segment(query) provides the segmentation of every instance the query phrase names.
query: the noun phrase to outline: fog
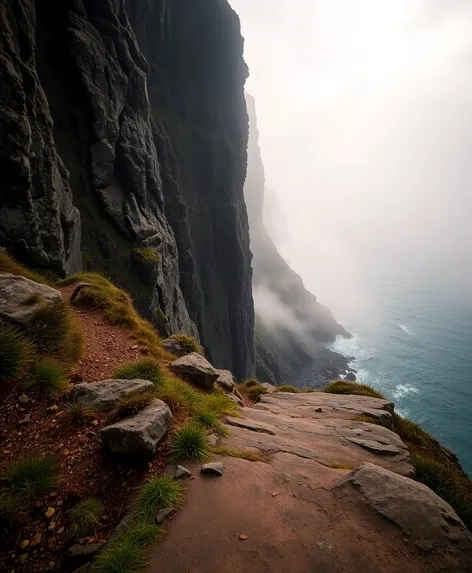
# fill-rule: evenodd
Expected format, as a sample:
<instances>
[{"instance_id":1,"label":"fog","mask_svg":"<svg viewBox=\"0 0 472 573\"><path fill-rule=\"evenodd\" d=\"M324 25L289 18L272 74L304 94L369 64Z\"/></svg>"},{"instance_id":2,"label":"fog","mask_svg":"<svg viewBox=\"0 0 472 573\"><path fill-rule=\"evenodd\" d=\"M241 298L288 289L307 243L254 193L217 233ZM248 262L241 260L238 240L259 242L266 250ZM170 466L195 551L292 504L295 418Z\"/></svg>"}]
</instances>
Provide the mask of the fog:
<instances>
[{"instance_id":1,"label":"fog","mask_svg":"<svg viewBox=\"0 0 472 573\"><path fill-rule=\"evenodd\" d=\"M457 296L472 289L470 262L472 195L472 0L229 0L240 16L245 45L245 58L251 71L246 88L256 99L260 143L268 188L266 210L267 226L281 253L303 278L307 287L340 314L353 307L364 313L369 304L369 276L381 268L400 276L449 282L457 291Z\"/></svg>"}]
</instances>

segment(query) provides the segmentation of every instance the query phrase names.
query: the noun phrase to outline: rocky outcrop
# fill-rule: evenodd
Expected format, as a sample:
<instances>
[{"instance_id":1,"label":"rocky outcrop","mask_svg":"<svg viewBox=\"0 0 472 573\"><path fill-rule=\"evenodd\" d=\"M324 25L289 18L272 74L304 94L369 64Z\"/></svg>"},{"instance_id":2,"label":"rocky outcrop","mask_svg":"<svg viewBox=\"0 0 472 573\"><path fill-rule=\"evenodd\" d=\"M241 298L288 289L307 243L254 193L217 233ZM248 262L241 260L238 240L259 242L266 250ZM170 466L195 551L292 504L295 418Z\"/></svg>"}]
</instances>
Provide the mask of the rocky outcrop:
<instances>
[{"instance_id":1,"label":"rocky outcrop","mask_svg":"<svg viewBox=\"0 0 472 573\"><path fill-rule=\"evenodd\" d=\"M345 329L337 323L329 309L317 301L316 297L305 288L302 280L282 258L268 233L263 220L263 209L265 189L265 176L258 141L257 122L254 99L246 95L250 127L248 149L248 168L244 190L249 216L254 275L253 284L256 312L255 346L256 350L256 373L259 380L279 384L296 382L302 387L313 387L320 386L346 372L348 361L344 356L326 349L326 344L334 341L337 335L349 336Z\"/></svg>"},{"instance_id":2,"label":"rocky outcrop","mask_svg":"<svg viewBox=\"0 0 472 573\"><path fill-rule=\"evenodd\" d=\"M94 410L102 412L108 412L112 410L120 399L152 390L154 386L152 382L145 380L132 380L110 379L89 383L82 383L74 386L73 393L73 400L77 402L85 404Z\"/></svg>"},{"instance_id":3,"label":"rocky outcrop","mask_svg":"<svg viewBox=\"0 0 472 573\"><path fill-rule=\"evenodd\" d=\"M63 303L61 294L58 290L23 277L5 273L0 273L0 320L5 320L26 327L30 324L38 310L45 304L52 305Z\"/></svg>"},{"instance_id":4,"label":"rocky outcrop","mask_svg":"<svg viewBox=\"0 0 472 573\"><path fill-rule=\"evenodd\" d=\"M139 310L158 326L163 335L181 332L200 338L210 359L220 367L230 368L239 378L250 373L254 366L251 274L247 216L242 191L246 163L247 119L243 91L247 70L242 57L242 41L237 17L226 1L208 0L197 3L187 0L177 6L164 0L133 2L126 0L6 0L0 8L0 81L0 163L3 189L0 202L0 243L23 262L65 275L84 268L104 273L132 294Z\"/></svg>"},{"instance_id":5,"label":"rocky outcrop","mask_svg":"<svg viewBox=\"0 0 472 573\"><path fill-rule=\"evenodd\" d=\"M169 407L162 400L156 399L149 405L135 415L120 421L104 428L100 431L100 436L106 448L111 452L131 456L149 456L154 453L159 442L167 431L173 418Z\"/></svg>"},{"instance_id":6,"label":"rocky outcrop","mask_svg":"<svg viewBox=\"0 0 472 573\"><path fill-rule=\"evenodd\" d=\"M214 383L219 377L218 371L202 356L195 352L193 352L171 363L170 368L176 373L187 378L198 386L206 388L212 388Z\"/></svg>"}]
</instances>

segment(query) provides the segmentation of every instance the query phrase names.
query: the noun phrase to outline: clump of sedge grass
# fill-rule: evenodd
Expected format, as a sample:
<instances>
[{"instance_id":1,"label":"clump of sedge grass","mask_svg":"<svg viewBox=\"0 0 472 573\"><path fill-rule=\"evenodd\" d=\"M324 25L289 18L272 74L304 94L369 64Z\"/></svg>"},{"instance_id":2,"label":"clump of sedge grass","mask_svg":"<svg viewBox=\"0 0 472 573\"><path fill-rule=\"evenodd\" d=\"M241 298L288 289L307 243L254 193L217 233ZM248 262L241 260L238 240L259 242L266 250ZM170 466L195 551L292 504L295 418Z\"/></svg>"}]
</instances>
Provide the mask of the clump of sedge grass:
<instances>
[{"instance_id":1,"label":"clump of sedge grass","mask_svg":"<svg viewBox=\"0 0 472 573\"><path fill-rule=\"evenodd\" d=\"M174 433L171 443L171 453L176 460L182 460L186 459L194 461L201 461L207 458L209 450L209 442L205 430L199 425L192 421L190 421L178 428Z\"/></svg>"},{"instance_id":2,"label":"clump of sedge grass","mask_svg":"<svg viewBox=\"0 0 472 573\"><path fill-rule=\"evenodd\" d=\"M178 342L181 347L188 353L196 352L202 354L203 352L203 348L197 341L194 337L184 334L174 334L169 337L169 339Z\"/></svg>"},{"instance_id":3,"label":"clump of sedge grass","mask_svg":"<svg viewBox=\"0 0 472 573\"><path fill-rule=\"evenodd\" d=\"M343 380L339 380L329 383L323 390L324 392L337 394L352 395L359 395L377 398L386 399L380 393L373 388L367 385L361 384L355 382L351 382Z\"/></svg>"},{"instance_id":4,"label":"clump of sedge grass","mask_svg":"<svg viewBox=\"0 0 472 573\"><path fill-rule=\"evenodd\" d=\"M133 380L136 379L148 380L152 382L157 386L162 386L165 378L165 372L155 358L144 358L134 362L127 363L119 367L113 374L113 378Z\"/></svg>"},{"instance_id":5,"label":"clump of sedge grass","mask_svg":"<svg viewBox=\"0 0 472 573\"><path fill-rule=\"evenodd\" d=\"M277 387L277 391L279 392L294 393L298 393L302 391L291 385L282 385Z\"/></svg>"},{"instance_id":6,"label":"clump of sedge grass","mask_svg":"<svg viewBox=\"0 0 472 573\"><path fill-rule=\"evenodd\" d=\"M75 538L84 537L92 534L100 522L100 518L103 512L103 504L97 498L90 498L79 502L68 512L69 526L69 530L72 537Z\"/></svg>"},{"instance_id":7,"label":"clump of sedge grass","mask_svg":"<svg viewBox=\"0 0 472 573\"><path fill-rule=\"evenodd\" d=\"M30 379L25 383L26 387L38 387L43 395L53 395L63 392L67 386L68 382L68 378L64 368L52 359L45 359L36 363L35 365Z\"/></svg>"},{"instance_id":8,"label":"clump of sedge grass","mask_svg":"<svg viewBox=\"0 0 472 573\"><path fill-rule=\"evenodd\" d=\"M9 464L4 471L2 478L7 482L10 492L20 499L31 501L38 497L38 496L51 490L58 484L59 468L56 458L49 456L42 458L36 458L34 457L24 458Z\"/></svg>"},{"instance_id":9,"label":"clump of sedge grass","mask_svg":"<svg viewBox=\"0 0 472 573\"><path fill-rule=\"evenodd\" d=\"M328 467L335 469L352 470L353 468L352 466L341 462L333 461L332 462L328 462Z\"/></svg>"},{"instance_id":10,"label":"clump of sedge grass","mask_svg":"<svg viewBox=\"0 0 472 573\"><path fill-rule=\"evenodd\" d=\"M12 383L24 377L31 369L34 359L34 347L24 334L18 328L7 325L0 325L0 383Z\"/></svg>"},{"instance_id":11,"label":"clump of sedge grass","mask_svg":"<svg viewBox=\"0 0 472 573\"><path fill-rule=\"evenodd\" d=\"M147 247L140 248L133 248L133 254L143 261L151 263L155 263L160 260L160 256L156 249Z\"/></svg>"},{"instance_id":12,"label":"clump of sedge grass","mask_svg":"<svg viewBox=\"0 0 472 573\"><path fill-rule=\"evenodd\" d=\"M196 408L200 404L201 396L197 391L193 390L189 384L177 378L170 377L166 377L164 384L161 388L157 388L156 393L157 397L165 402L173 412L180 411L189 412Z\"/></svg>"},{"instance_id":13,"label":"clump of sedge grass","mask_svg":"<svg viewBox=\"0 0 472 573\"><path fill-rule=\"evenodd\" d=\"M250 461L263 461L264 459L262 455L258 452L251 451L249 450L237 449L227 446L214 446L210 448L212 452L219 455L233 457L243 459Z\"/></svg>"},{"instance_id":14,"label":"clump of sedge grass","mask_svg":"<svg viewBox=\"0 0 472 573\"><path fill-rule=\"evenodd\" d=\"M49 284L47 280L41 275L32 271L30 271L19 264L11 257L4 252L5 251L0 251L0 273L7 273L15 275L24 277L39 283L44 284Z\"/></svg>"},{"instance_id":15,"label":"clump of sedge grass","mask_svg":"<svg viewBox=\"0 0 472 573\"><path fill-rule=\"evenodd\" d=\"M135 511L138 518L145 521L152 521L158 510L166 508L179 506L182 501L182 488L181 484L168 475L165 474L151 479L141 487L135 500Z\"/></svg>"},{"instance_id":16,"label":"clump of sedge grass","mask_svg":"<svg viewBox=\"0 0 472 573\"><path fill-rule=\"evenodd\" d=\"M64 419L66 423L72 426L82 426L86 424L88 420L94 417L94 412L86 404L79 402L74 401L66 405L64 409Z\"/></svg>"}]
</instances>

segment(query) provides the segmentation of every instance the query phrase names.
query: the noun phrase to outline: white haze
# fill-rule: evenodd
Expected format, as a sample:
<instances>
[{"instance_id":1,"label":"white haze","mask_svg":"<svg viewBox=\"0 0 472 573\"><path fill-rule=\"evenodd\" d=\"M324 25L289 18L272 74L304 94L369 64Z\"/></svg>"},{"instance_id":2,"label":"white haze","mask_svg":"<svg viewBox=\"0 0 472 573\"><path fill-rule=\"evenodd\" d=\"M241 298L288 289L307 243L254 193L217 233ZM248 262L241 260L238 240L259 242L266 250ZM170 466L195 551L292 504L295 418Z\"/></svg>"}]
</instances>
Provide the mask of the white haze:
<instances>
[{"instance_id":1,"label":"white haze","mask_svg":"<svg viewBox=\"0 0 472 573\"><path fill-rule=\"evenodd\" d=\"M472 231L472 0L255 0L229 0L240 16L245 45L245 58L251 70L246 89L256 98L261 147L268 186L276 192L278 204L270 200L270 229L281 253L303 278L307 287L337 312L369 312L368 275L376 272L377 262L411 278L426 277L456 285L457 296L472 289L470 248ZM277 226L274 211L282 216L283 224Z\"/></svg>"}]
</instances>

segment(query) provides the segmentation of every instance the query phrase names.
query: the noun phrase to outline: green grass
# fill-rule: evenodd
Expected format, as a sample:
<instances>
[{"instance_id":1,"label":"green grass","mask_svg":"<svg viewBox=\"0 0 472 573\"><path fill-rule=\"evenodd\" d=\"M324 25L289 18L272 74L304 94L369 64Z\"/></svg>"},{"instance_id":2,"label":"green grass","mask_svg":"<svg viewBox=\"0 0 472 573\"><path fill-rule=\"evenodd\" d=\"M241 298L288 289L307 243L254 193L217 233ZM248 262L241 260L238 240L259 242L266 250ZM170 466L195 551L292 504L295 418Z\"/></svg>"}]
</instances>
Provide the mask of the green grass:
<instances>
[{"instance_id":1,"label":"green grass","mask_svg":"<svg viewBox=\"0 0 472 573\"><path fill-rule=\"evenodd\" d=\"M103 512L103 504L97 498L90 498L79 502L68 512L69 528L70 535L74 538L84 537L92 534L100 523L100 518Z\"/></svg>"},{"instance_id":2,"label":"green grass","mask_svg":"<svg viewBox=\"0 0 472 573\"><path fill-rule=\"evenodd\" d=\"M339 462L335 461L331 461L333 462L328 462L328 467L335 469L352 470L353 468L353 466Z\"/></svg>"},{"instance_id":3,"label":"green grass","mask_svg":"<svg viewBox=\"0 0 472 573\"><path fill-rule=\"evenodd\" d=\"M261 395L263 395L267 393L267 391L264 387L260 386L257 386L250 388L248 392L249 397L254 401L257 401Z\"/></svg>"},{"instance_id":4,"label":"green grass","mask_svg":"<svg viewBox=\"0 0 472 573\"><path fill-rule=\"evenodd\" d=\"M264 461L263 456L258 452L240 449L236 449L228 446L211 446L211 452L219 455L238 458L244 459L250 461Z\"/></svg>"},{"instance_id":5,"label":"green grass","mask_svg":"<svg viewBox=\"0 0 472 573\"><path fill-rule=\"evenodd\" d=\"M155 392L144 392L142 393L123 397L118 400L115 407L110 414L110 418L115 421L118 421L131 416L135 415L151 404L156 398Z\"/></svg>"},{"instance_id":6,"label":"green grass","mask_svg":"<svg viewBox=\"0 0 472 573\"><path fill-rule=\"evenodd\" d=\"M207 458L209 451L209 442L205 431L201 426L194 422L190 421L176 429L171 440L171 453L176 460L183 460L187 459L193 461L201 461Z\"/></svg>"},{"instance_id":7,"label":"green grass","mask_svg":"<svg viewBox=\"0 0 472 573\"><path fill-rule=\"evenodd\" d=\"M220 420L220 416L218 412L213 410L206 406L201 407L197 408L192 417L194 421L204 427L209 429L218 428L221 424Z\"/></svg>"},{"instance_id":8,"label":"green grass","mask_svg":"<svg viewBox=\"0 0 472 573\"><path fill-rule=\"evenodd\" d=\"M33 306L42 302L43 299L39 293L34 293L30 295L27 298L22 301L22 304L26 306Z\"/></svg>"},{"instance_id":9,"label":"green grass","mask_svg":"<svg viewBox=\"0 0 472 573\"><path fill-rule=\"evenodd\" d=\"M21 499L32 501L42 494L52 490L58 483L58 476L59 468L56 459L51 456L43 458L26 458L13 462L7 466L1 478L6 482L11 493Z\"/></svg>"},{"instance_id":10,"label":"green grass","mask_svg":"<svg viewBox=\"0 0 472 573\"><path fill-rule=\"evenodd\" d=\"M156 513L161 509L173 507L176 508L182 503L183 498L181 484L168 475L162 475L158 477L152 478L142 486L135 500L135 512L139 519L149 522L154 520Z\"/></svg>"},{"instance_id":11,"label":"green grass","mask_svg":"<svg viewBox=\"0 0 472 573\"><path fill-rule=\"evenodd\" d=\"M280 392L293 393L297 393L301 392L301 390L291 385L282 385L277 387L277 391Z\"/></svg>"},{"instance_id":12,"label":"green grass","mask_svg":"<svg viewBox=\"0 0 472 573\"><path fill-rule=\"evenodd\" d=\"M253 378L249 378L242 383L238 385L238 390L242 393L249 397L253 402L257 401L259 397L268 392L261 384L258 380Z\"/></svg>"},{"instance_id":13,"label":"green grass","mask_svg":"<svg viewBox=\"0 0 472 573\"><path fill-rule=\"evenodd\" d=\"M34 347L31 343L21 331L13 326L5 325L0 325L0 383L11 383L21 379L30 371L34 361Z\"/></svg>"},{"instance_id":14,"label":"green grass","mask_svg":"<svg viewBox=\"0 0 472 573\"><path fill-rule=\"evenodd\" d=\"M4 252L0 250L0 273L7 273L15 275L24 277L39 283L44 284L49 284L49 282L41 275L35 272L30 271L25 268L19 264L11 257Z\"/></svg>"},{"instance_id":15,"label":"green grass","mask_svg":"<svg viewBox=\"0 0 472 573\"><path fill-rule=\"evenodd\" d=\"M79 402L71 402L65 406L64 411L64 419L68 425L73 426L84 426L90 419L94 417L94 413L86 404Z\"/></svg>"},{"instance_id":16,"label":"green grass","mask_svg":"<svg viewBox=\"0 0 472 573\"><path fill-rule=\"evenodd\" d=\"M25 387L38 387L43 395L54 395L63 392L67 386L68 382L68 377L63 367L51 359L45 359L36 363L33 369L30 379L25 382Z\"/></svg>"},{"instance_id":17,"label":"green grass","mask_svg":"<svg viewBox=\"0 0 472 573\"><path fill-rule=\"evenodd\" d=\"M142 247L144 248L133 248L133 252L137 257L146 262L152 263L156 263L160 260L160 256L156 249L150 248Z\"/></svg>"},{"instance_id":18,"label":"green grass","mask_svg":"<svg viewBox=\"0 0 472 573\"><path fill-rule=\"evenodd\" d=\"M323 392L338 394L349 395L359 395L377 398L385 399L385 397L378 392L373 388L367 385L342 380L338 380L330 383L323 389Z\"/></svg>"},{"instance_id":19,"label":"green grass","mask_svg":"<svg viewBox=\"0 0 472 573\"><path fill-rule=\"evenodd\" d=\"M192 389L190 385L180 379L169 376L170 377L166 377L164 385L160 388L155 389L157 397L167 403L170 408L173 412L179 411L190 412L200 405L202 398L202 394Z\"/></svg>"},{"instance_id":20,"label":"green grass","mask_svg":"<svg viewBox=\"0 0 472 573\"><path fill-rule=\"evenodd\" d=\"M253 378L248 378L250 379L246 379L240 386L242 388L249 388L257 386L260 386L261 384L258 380Z\"/></svg>"},{"instance_id":21,"label":"green grass","mask_svg":"<svg viewBox=\"0 0 472 573\"><path fill-rule=\"evenodd\" d=\"M20 522L20 514L24 508L24 504L21 499L21 498L9 491L0 491L0 548L7 547L12 542L19 532Z\"/></svg>"},{"instance_id":22,"label":"green grass","mask_svg":"<svg viewBox=\"0 0 472 573\"><path fill-rule=\"evenodd\" d=\"M352 419L353 421L357 421L379 425L383 425L380 418L377 418L373 416L369 415L360 415L353 418Z\"/></svg>"},{"instance_id":23,"label":"green grass","mask_svg":"<svg viewBox=\"0 0 472 573\"><path fill-rule=\"evenodd\" d=\"M164 371L156 359L152 358L143 358L143 359L125 364L119 367L112 375L113 378L133 380L134 379L139 379L151 381L157 386L162 386L165 378L165 373Z\"/></svg>"},{"instance_id":24,"label":"green grass","mask_svg":"<svg viewBox=\"0 0 472 573\"><path fill-rule=\"evenodd\" d=\"M180 344L184 348L187 353L191 353L194 352L202 354L203 350L202 346L199 344L195 338L185 334L174 334L169 337L170 340L174 340Z\"/></svg>"}]
</instances>

